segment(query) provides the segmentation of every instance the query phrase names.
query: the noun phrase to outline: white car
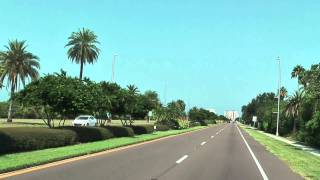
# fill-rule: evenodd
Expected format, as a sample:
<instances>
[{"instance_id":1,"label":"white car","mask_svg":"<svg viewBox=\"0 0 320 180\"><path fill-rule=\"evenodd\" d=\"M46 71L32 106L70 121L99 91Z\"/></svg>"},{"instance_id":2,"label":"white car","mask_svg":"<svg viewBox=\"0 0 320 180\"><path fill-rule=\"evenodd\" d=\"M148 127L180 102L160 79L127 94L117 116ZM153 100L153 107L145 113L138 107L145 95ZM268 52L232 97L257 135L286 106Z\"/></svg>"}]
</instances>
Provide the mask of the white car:
<instances>
[{"instance_id":1,"label":"white car","mask_svg":"<svg viewBox=\"0 0 320 180\"><path fill-rule=\"evenodd\" d=\"M76 126L94 126L98 123L97 122L96 118L90 115L81 115L79 116L73 121L73 125Z\"/></svg>"}]
</instances>

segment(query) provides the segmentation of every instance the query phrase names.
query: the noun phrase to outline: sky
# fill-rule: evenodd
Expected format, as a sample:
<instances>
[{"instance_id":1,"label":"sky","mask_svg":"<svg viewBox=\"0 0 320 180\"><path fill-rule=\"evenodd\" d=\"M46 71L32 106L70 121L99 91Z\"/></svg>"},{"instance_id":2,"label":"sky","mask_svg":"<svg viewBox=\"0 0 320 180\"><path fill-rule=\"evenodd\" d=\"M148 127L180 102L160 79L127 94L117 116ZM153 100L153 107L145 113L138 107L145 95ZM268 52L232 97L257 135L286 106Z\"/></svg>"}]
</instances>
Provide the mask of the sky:
<instances>
[{"instance_id":1,"label":"sky","mask_svg":"<svg viewBox=\"0 0 320 180\"><path fill-rule=\"evenodd\" d=\"M135 84L143 92L150 89L158 92L163 103L182 98L187 104L188 108L195 106L206 108L215 108L220 115L226 110L241 110L241 106L247 103L258 94L264 92L276 92L277 88L278 73L276 57L280 55L282 72L282 84L291 94L297 87L297 81L291 79L290 74L294 66L300 64L307 68L312 64L319 63L320 29L320 1L314 0L303 1L293 0L222 0L218 1L206 0L125 0L56 0L52 1L34 0L0 0L0 50L5 50L4 45L8 44L9 39L27 40L28 50L38 56L41 64L40 75L66 70L70 76L79 76L79 65L71 62L67 57L65 45L71 33L83 27L88 28L95 32L100 42L101 53L96 63L92 65L86 65L84 69L84 76L96 81L111 80L113 55L118 54L115 66L115 81L121 85ZM0 100L8 100L8 91L4 88L0 93Z\"/></svg>"}]
</instances>

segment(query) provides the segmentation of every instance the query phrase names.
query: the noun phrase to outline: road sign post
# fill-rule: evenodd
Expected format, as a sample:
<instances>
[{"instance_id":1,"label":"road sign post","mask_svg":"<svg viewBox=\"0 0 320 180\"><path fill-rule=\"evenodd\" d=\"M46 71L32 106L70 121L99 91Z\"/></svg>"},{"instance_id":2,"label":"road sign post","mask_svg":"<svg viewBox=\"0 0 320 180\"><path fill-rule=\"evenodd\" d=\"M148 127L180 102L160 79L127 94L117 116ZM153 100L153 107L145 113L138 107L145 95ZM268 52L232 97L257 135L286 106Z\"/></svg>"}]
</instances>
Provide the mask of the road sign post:
<instances>
[{"instance_id":1,"label":"road sign post","mask_svg":"<svg viewBox=\"0 0 320 180\"><path fill-rule=\"evenodd\" d=\"M253 115L252 120L254 122L254 126L253 124L254 128L257 121L257 116L254 116Z\"/></svg>"},{"instance_id":2,"label":"road sign post","mask_svg":"<svg viewBox=\"0 0 320 180\"><path fill-rule=\"evenodd\" d=\"M153 111L149 111L148 114L148 122L149 124L153 113L151 112Z\"/></svg>"}]
</instances>

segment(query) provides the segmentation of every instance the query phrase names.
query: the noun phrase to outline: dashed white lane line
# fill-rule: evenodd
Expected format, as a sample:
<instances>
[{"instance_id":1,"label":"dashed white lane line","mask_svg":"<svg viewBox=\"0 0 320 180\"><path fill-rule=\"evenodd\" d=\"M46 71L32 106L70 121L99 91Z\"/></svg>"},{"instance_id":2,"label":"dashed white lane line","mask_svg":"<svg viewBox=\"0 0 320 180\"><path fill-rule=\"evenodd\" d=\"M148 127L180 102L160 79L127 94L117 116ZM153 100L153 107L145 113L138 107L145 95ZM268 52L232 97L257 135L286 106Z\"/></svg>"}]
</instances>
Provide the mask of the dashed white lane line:
<instances>
[{"instance_id":1,"label":"dashed white lane line","mask_svg":"<svg viewBox=\"0 0 320 180\"><path fill-rule=\"evenodd\" d=\"M215 134L218 135L220 133L218 132Z\"/></svg>"},{"instance_id":2,"label":"dashed white lane line","mask_svg":"<svg viewBox=\"0 0 320 180\"><path fill-rule=\"evenodd\" d=\"M247 147L251 155L259 170L261 175L262 175L262 176L264 180L268 180L268 178L265 172L260 164L258 160L251 149L249 145L244 137L242 133L238 127L236 124L236 126L239 132Z\"/></svg>"},{"instance_id":3,"label":"dashed white lane line","mask_svg":"<svg viewBox=\"0 0 320 180\"><path fill-rule=\"evenodd\" d=\"M184 155L184 156L180 158L180 159L175 162L178 164L179 164L184 161L184 160L188 158L188 155Z\"/></svg>"},{"instance_id":4,"label":"dashed white lane line","mask_svg":"<svg viewBox=\"0 0 320 180\"><path fill-rule=\"evenodd\" d=\"M211 136L211 139L215 138L213 137L215 136Z\"/></svg>"},{"instance_id":5,"label":"dashed white lane line","mask_svg":"<svg viewBox=\"0 0 320 180\"><path fill-rule=\"evenodd\" d=\"M205 141L201 143L201 146L205 145L207 143Z\"/></svg>"}]
</instances>

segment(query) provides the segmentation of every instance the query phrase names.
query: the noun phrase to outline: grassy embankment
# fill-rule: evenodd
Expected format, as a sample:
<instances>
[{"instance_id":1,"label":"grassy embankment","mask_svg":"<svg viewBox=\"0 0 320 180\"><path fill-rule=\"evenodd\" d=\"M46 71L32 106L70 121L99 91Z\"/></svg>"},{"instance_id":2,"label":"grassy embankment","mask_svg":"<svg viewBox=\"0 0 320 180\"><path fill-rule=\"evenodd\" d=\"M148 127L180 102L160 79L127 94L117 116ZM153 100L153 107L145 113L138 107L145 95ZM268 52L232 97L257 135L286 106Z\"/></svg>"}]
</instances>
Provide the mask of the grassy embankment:
<instances>
[{"instance_id":1,"label":"grassy embankment","mask_svg":"<svg viewBox=\"0 0 320 180\"><path fill-rule=\"evenodd\" d=\"M182 130L172 130L160 132L156 132L152 134L148 134L140 135L133 137L128 137L109 139L104 141L100 141L89 143L81 144L70 146L56 148L27 152L11 154L1 155L0 158L0 173L11 171L24 168L56 161L73 157L104 151L106 150L133 144L152 140L168 136L175 135L204 128L200 126Z\"/></svg>"},{"instance_id":2,"label":"grassy embankment","mask_svg":"<svg viewBox=\"0 0 320 180\"><path fill-rule=\"evenodd\" d=\"M267 150L268 150L275 155L285 162L291 169L301 175L307 179L320 179L320 157L318 157L300 149L278 140L272 138L255 130L249 128L244 126L242 126L250 135L260 143L265 146Z\"/></svg>"}]
</instances>

